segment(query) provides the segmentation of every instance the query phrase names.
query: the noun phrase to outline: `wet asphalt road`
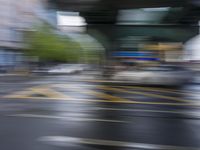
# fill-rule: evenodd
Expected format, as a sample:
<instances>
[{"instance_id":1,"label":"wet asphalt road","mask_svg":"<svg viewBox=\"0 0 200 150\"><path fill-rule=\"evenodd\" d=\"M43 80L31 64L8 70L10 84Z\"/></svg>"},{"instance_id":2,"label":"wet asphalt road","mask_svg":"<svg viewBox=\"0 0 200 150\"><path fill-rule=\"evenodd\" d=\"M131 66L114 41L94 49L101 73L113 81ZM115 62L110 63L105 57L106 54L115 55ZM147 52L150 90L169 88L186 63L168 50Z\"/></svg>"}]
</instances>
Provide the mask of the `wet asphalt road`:
<instances>
[{"instance_id":1,"label":"wet asphalt road","mask_svg":"<svg viewBox=\"0 0 200 150\"><path fill-rule=\"evenodd\" d=\"M98 80L78 77L76 76L54 76L50 77L36 77L32 78L6 81L0 80L0 92L1 96L0 105L0 150L66 150L144 150L148 149L175 150L196 150L200 149L200 105L199 101L200 91L200 84L188 85L182 88L123 85L108 83Z\"/></svg>"}]
</instances>

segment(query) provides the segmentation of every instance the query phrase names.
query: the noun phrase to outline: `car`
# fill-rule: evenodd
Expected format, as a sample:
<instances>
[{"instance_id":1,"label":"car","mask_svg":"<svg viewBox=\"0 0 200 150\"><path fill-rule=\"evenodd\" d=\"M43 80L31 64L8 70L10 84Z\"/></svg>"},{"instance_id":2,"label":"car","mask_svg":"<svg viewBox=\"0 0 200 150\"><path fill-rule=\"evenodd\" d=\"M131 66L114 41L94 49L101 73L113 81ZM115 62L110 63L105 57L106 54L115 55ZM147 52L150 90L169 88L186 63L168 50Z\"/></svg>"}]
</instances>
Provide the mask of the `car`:
<instances>
[{"instance_id":1,"label":"car","mask_svg":"<svg viewBox=\"0 0 200 150\"><path fill-rule=\"evenodd\" d=\"M41 74L52 75L56 75L61 74L59 75L66 74L70 74L82 72L83 71L88 69L86 68L90 68L85 64L61 64L51 67L40 68L39 70L33 70L32 73Z\"/></svg>"},{"instance_id":2,"label":"car","mask_svg":"<svg viewBox=\"0 0 200 150\"><path fill-rule=\"evenodd\" d=\"M70 74L78 72L84 70L78 65L72 64L74 65L70 64L60 64L62 65L58 65L49 69L47 72L49 73L47 74Z\"/></svg>"},{"instance_id":3,"label":"car","mask_svg":"<svg viewBox=\"0 0 200 150\"><path fill-rule=\"evenodd\" d=\"M47 71L49 75L50 74L69 74L78 73L85 70L86 69L86 65L84 64L60 64L62 65L58 65L52 68L51 68Z\"/></svg>"},{"instance_id":4,"label":"car","mask_svg":"<svg viewBox=\"0 0 200 150\"><path fill-rule=\"evenodd\" d=\"M169 66L163 65L165 66L161 66L147 67L136 70L131 70L121 71L114 74L111 78L113 80L118 82L129 83L137 84L152 85L160 85L173 86L177 86L185 84L190 82L192 72L182 67L176 66Z\"/></svg>"}]
</instances>

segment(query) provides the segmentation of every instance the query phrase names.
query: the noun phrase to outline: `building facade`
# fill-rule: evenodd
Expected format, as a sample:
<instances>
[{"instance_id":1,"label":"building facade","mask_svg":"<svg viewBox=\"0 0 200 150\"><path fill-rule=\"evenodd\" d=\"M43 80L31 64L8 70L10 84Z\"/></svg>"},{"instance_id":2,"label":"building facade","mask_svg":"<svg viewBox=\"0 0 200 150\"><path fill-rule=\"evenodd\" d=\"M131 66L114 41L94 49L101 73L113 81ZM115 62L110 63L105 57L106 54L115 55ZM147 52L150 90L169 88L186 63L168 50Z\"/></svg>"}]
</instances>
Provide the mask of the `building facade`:
<instances>
[{"instance_id":1,"label":"building facade","mask_svg":"<svg viewBox=\"0 0 200 150\"><path fill-rule=\"evenodd\" d=\"M46 0L22 0L18 1L14 0L0 0L0 19L1 17L0 26L0 67L11 66L13 66L19 64L23 62L23 55L20 51L25 48L24 40L23 37L23 33L32 29L33 26L41 22L47 22L51 24L56 24L56 21L52 21L50 15L53 13L49 12L52 10L46 10L47 4Z\"/></svg>"}]
</instances>

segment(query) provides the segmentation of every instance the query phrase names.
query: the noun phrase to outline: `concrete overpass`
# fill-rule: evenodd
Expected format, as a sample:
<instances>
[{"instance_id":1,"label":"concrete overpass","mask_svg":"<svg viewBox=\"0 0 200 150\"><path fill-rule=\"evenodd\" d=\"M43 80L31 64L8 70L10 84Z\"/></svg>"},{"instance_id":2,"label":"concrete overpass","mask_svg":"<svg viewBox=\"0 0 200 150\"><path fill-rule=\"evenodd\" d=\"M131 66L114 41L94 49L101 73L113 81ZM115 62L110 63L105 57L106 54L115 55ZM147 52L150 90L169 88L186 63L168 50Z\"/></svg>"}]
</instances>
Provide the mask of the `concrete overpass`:
<instances>
[{"instance_id":1,"label":"concrete overpass","mask_svg":"<svg viewBox=\"0 0 200 150\"><path fill-rule=\"evenodd\" d=\"M200 19L200 4L198 0L48 0L50 7L62 11L77 11L85 18L88 25L87 28L88 33L97 38L101 42L102 36L107 40L107 44L102 42L104 46L108 51L116 49L117 39L124 36L139 35L137 36L145 35L150 36L154 36L160 37L176 41L184 42L197 34L199 29L198 26L198 22ZM164 7L181 8L178 12L174 11L169 11L161 21L160 24L128 25L126 26L116 25L117 21L117 17L120 10L134 9L141 8L153 8L155 7ZM101 34L101 38L95 33L97 32ZM177 33L174 37L172 36ZM140 30L142 32L137 32Z\"/></svg>"}]
</instances>

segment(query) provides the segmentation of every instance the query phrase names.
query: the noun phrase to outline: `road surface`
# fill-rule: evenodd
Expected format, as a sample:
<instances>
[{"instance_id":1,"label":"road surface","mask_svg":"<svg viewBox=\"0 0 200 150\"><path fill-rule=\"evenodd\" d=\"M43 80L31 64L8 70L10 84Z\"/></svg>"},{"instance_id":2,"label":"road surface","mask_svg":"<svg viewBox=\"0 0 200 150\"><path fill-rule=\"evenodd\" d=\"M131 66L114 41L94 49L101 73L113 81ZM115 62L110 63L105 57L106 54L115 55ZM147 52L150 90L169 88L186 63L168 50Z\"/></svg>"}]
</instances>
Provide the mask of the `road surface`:
<instances>
[{"instance_id":1,"label":"road surface","mask_svg":"<svg viewBox=\"0 0 200 150\"><path fill-rule=\"evenodd\" d=\"M118 84L92 79L73 76L46 76L26 79L14 80L0 80L0 150L84 150L176 150L200 150L200 104L199 100L200 94L200 86L197 84L185 86L181 88L140 86Z\"/></svg>"}]
</instances>

